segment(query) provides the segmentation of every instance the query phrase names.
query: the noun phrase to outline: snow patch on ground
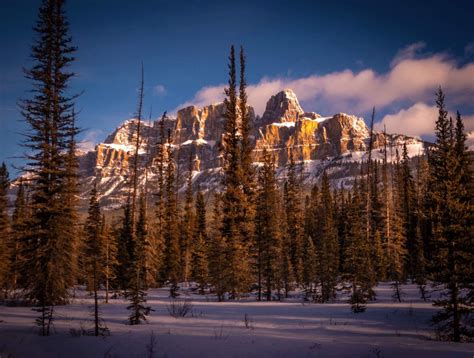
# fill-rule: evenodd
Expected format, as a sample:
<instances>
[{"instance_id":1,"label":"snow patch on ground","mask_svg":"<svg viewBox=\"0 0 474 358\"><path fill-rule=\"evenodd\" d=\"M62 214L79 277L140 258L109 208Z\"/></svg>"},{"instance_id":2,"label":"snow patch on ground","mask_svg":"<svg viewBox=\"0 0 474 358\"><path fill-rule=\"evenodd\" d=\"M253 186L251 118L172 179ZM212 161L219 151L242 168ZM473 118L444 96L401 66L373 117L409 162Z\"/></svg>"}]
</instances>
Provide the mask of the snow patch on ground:
<instances>
[{"instance_id":1,"label":"snow patch on ground","mask_svg":"<svg viewBox=\"0 0 474 358\"><path fill-rule=\"evenodd\" d=\"M256 302L254 294L240 301L217 302L214 295L197 296L188 289L181 291L180 299L189 300L193 306L190 314L183 318L172 318L168 312L170 302L167 289L153 289L148 291L148 304L155 310L149 317L148 323L136 326L127 325L127 302L121 298L111 300L109 304L101 304L102 318L111 332L110 336L98 338L89 336L71 336L70 329L91 328L90 307L94 300L82 289L76 290L76 297L70 305L55 307L54 335L47 337L39 337L33 323L37 314L29 307L12 307L0 306L0 355L19 357L134 357L149 356L147 348L152 332L156 338L155 351L156 356L181 357L413 357L471 357L474 352L474 344L458 344L433 340L433 329L429 324L429 319L436 311L432 304L419 299L417 287L413 285L402 285L403 303L393 302L392 291L388 283L382 283L376 288L377 300L368 304L366 313L352 314L345 294L340 296L335 302L324 304L304 303L299 292L293 293L286 301Z\"/></svg>"}]
</instances>

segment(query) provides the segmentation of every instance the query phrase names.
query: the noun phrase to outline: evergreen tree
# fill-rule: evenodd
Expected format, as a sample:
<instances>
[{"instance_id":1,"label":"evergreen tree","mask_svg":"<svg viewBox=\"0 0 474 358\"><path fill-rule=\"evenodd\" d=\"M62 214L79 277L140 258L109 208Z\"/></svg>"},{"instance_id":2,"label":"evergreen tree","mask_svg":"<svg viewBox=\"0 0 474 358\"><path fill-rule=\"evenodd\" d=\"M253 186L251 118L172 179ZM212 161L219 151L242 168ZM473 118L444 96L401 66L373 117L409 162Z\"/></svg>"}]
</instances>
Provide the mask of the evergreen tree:
<instances>
[{"instance_id":1,"label":"evergreen tree","mask_svg":"<svg viewBox=\"0 0 474 358\"><path fill-rule=\"evenodd\" d=\"M101 231L103 246L101 262L103 263L103 277L105 288L105 303L108 303L109 299L110 285L113 280L116 279L115 271L118 263L117 258L117 245L115 236L111 232L110 227L106 223L105 214L102 217L102 229Z\"/></svg>"},{"instance_id":2,"label":"evergreen tree","mask_svg":"<svg viewBox=\"0 0 474 358\"><path fill-rule=\"evenodd\" d=\"M129 195L124 206L123 216L121 220L121 226L118 232L117 241L118 250L117 251L117 269L116 274L118 285L122 290L126 290L128 288L132 275L132 268L135 257L134 258L135 250L135 237L133 230L132 215L131 210L132 212L131 196Z\"/></svg>"},{"instance_id":3,"label":"evergreen tree","mask_svg":"<svg viewBox=\"0 0 474 358\"><path fill-rule=\"evenodd\" d=\"M256 175L253 163L253 146L251 140L252 129L249 110L247 104L247 97L246 90L247 86L245 76L246 59L242 45L240 51L240 78L239 89L238 110L240 121L239 129L240 135L240 153L241 179L243 195L244 200L243 205L241 232L242 238L250 251L254 236L254 231L256 183Z\"/></svg>"},{"instance_id":4,"label":"evergreen tree","mask_svg":"<svg viewBox=\"0 0 474 358\"><path fill-rule=\"evenodd\" d=\"M408 153L405 141L403 145L400 173L400 192L401 218L403 224L404 236L406 239L406 246L408 258L407 263L407 275L413 279L416 275L416 246L417 224L417 216L415 183L410 171Z\"/></svg>"},{"instance_id":5,"label":"evergreen tree","mask_svg":"<svg viewBox=\"0 0 474 358\"><path fill-rule=\"evenodd\" d=\"M9 174L4 162L0 167L0 289L4 290L4 296L6 296L7 289L9 288L8 275L11 263L10 259L12 251L9 243L10 237L10 226L8 214L8 201L7 192L10 185Z\"/></svg>"},{"instance_id":6,"label":"evergreen tree","mask_svg":"<svg viewBox=\"0 0 474 358\"><path fill-rule=\"evenodd\" d=\"M37 37L32 48L32 57L34 61L32 68L26 71L26 77L33 82L33 97L22 102L22 113L29 127L24 145L30 150L26 157L28 162L26 169L33 179L31 202L31 216L28 224L30 235L24 239L25 243L23 255L25 259L24 271L28 273L26 285L28 297L39 306L40 316L37 321L41 329L41 335L49 335L49 330L53 317L53 305L66 302L68 298L68 289L75 279L75 259L73 233L74 203L72 199L71 176L75 169L71 164L71 157L75 156L73 143L71 139L77 130L74 123L73 104L74 97L69 97L66 93L71 78L74 74L66 69L74 59L73 55L76 50L68 33L68 23L65 17L63 0L44 0L39 10L39 18L35 30Z\"/></svg>"},{"instance_id":7,"label":"evergreen tree","mask_svg":"<svg viewBox=\"0 0 474 358\"><path fill-rule=\"evenodd\" d=\"M382 279L386 279L388 274L390 253L389 253L392 243L392 224L393 211L392 206L393 202L392 197L392 165L389 166L387 155L387 146L389 138L386 133L385 128L384 129L384 156L382 166L381 181L382 179L382 191L381 195L383 202L383 208L382 215L383 223L381 226L381 242L384 259L381 266Z\"/></svg>"},{"instance_id":8,"label":"evergreen tree","mask_svg":"<svg viewBox=\"0 0 474 358\"><path fill-rule=\"evenodd\" d=\"M258 214L255 219L256 230L257 262L258 300L262 300L262 288L265 284L265 292L266 298L269 302L271 298L272 289L277 287L276 282L279 276L279 264L281 260L281 243L279 229L279 219L276 214L278 211L278 195L275 172L275 165L274 160L268 152L264 149L263 155L264 161L263 166L260 170L258 178L257 205L257 210Z\"/></svg>"},{"instance_id":9,"label":"evergreen tree","mask_svg":"<svg viewBox=\"0 0 474 358\"><path fill-rule=\"evenodd\" d=\"M427 264L426 259L426 249L430 234L430 228L429 209L427 206L429 192L428 189L428 179L429 171L428 162L426 158L418 156L417 161L416 193L417 223L418 223L416 236L414 241L415 261L415 281L419 288L421 297L425 302L427 298L427 272L426 268Z\"/></svg>"},{"instance_id":10,"label":"evergreen tree","mask_svg":"<svg viewBox=\"0 0 474 358\"><path fill-rule=\"evenodd\" d=\"M301 188L297 166L294 160L294 155L293 151L290 151L288 167L287 168L287 177L284 186L284 202L286 218L286 230L284 243L285 249L289 251L291 265L293 269L293 275L297 283L301 283L302 266L303 262L302 253L303 229L303 211L301 205Z\"/></svg>"},{"instance_id":11,"label":"evergreen tree","mask_svg":"<svg viewBox=\"0 0 474 358\"><path fill-rule=\"evenodd\" d=\"M85 262L85 269L90 281L90 287L92 291L94 299L93 313L94 323L94 335L96 336L103 335L108 331L101 321L98 298L98 291L100 287L100 283L102 279L101 260L103 256L102 252L104 248L103 242L102 229L103 225L101 211L96 187L95 185L91 192L91 196L88 211L88 216L84 227L85 239L85 248L84 252Z\"/></svg>"},{"instance_id":12,"label":"evergreen tree","mask_svg":"<svg viewBox=\"0 0 474 358\"><path fill-rule=\"evenodd\" d=\"M192 252L191 248L193 240L195 225L195 219L193 207L193 190L192 186L193 170L193 158L192 153L190 153L186 189L185 194L184 211L180 228L181 228L180 243L180 253L181 281L186 283L188 282L191 269L191 256Z\"/></svg>"},{"instance_id":13,"label":"evergreen tree","mask_svg":"<svg viewBox=\"0 0 474 358\"><path fill-rule=\"evenodd\" d=\"M162 276L165 281L169 282L170 286L170 297L177 297L178 284L180 267L179 266L179 239L178 216L178 212L176 192L175 165L172 149L171 131L168 131L168 136L166 152L166 168L164 182L164 197L165 205L164 209L163 236L165 247L164 254L163 271Z\"/></svg>"},{"instance_id":14,"label":"evergreen tree","mask_svg":"<svg viewBox=\"0 0 474 358\"><path fill-rule=\"evenodd\" d=\"M138 204L139 209L138 216L138 220L136 226L136 259L139 266L141 285L146 288L154 285L156 277L156 256L154 248L151 242L151 237L148 225L147 204L147 200L145 196L145 192L141 192L139 198Z\"/></svg>"},{"instance_id":15,"label":"evergreen tree","mask_svg":"<svg viewBox=\"0 0 474 358\"><path fill-rule=\"evenodd\" d=\"M14 204L14 209L11 221L11 233L9 243L9 260L10 264L9 271L9 286L14 295L19 287L24 287L24 279L21 275L21 268L24 263L23 258L21 253L25 250L21 246L24 238L27 234L27 229L28 215L26 198L25 193L25 185L22 179L20 179L16 197Z\"/></svg>"},{"instance_id":16,"label":"evergreen tree","mask_svg":"<svg viewBox=\"0 0 474 358\"><path fill-rule=\"evenodd\" d=\"M229 77L228 86L225 90L226 97L224 102L225 106L225 132L223 138L223 178L222 182L224 189L222 197L222 219L221 234L226 243L225 254L227 263L224 274L226 283L226 289L233 299L238 298L240 294L249 290L251 276L248 257L249 253L249 244L247 239L243 237L246 225L243 220L245 209L245 196L242 186L242 179L241 146L239 132L236 85L235 51L232 45L229 58Z\"/></svg>"},{"instance_id":17,"label":"evergreen tree","mask_svg":"<svg viewBox=\"0 0 474 358\"><path fill-rule=\"evenodd\" d=\"M214 194L214 204L212 226L210 239L208 256L209 264L209 276L210 282L213 286L219 302L223 301L225 297L225 280L224 269L227 265L226 258L226 243L223 236L221 234L222 231L221 226L223 221L221 194Z\"/></svg>"},{"instance_id":18,"label":"evergreen tree","mask_svg":"<svg viewBox=\"0 0 474 358\"><path fill-rule=\"evenodd\" d=\"M195 220L194 238L191 263L192 267L192 276L199 286L199 293L204 295L204 290L209 278L209 266L208 258L209 252L206 219L206 208L202 191L198 190L195 203L195 214L196 222Z\"/></svg>"},{"instance_id":19,"label":"evergreen tree","mask_svg":"<svg viewBox=\"0 0 474 358\"><path fill-rule=\"evenodd\" d=\"M433 219L433 264L431 268L432 276L435 283L442 286L446 290L442 297L434 302L435 306L442 308L432 319L438 326L438 332L441 338L458 342L462 340L473 336L472 326L469 321L472 310L472 263L473 259L472 250L472 205L468 188L473 175L468 175L469 162L466 150L462 120L459 115L455 130L451 119L448 119L445 107L443 91L439 88L436 101L439 113L436 123L436 137L435 148L429 153L430 175L430 191L431 199L434 205Z\"/></svg>"},{"instance_id":20,"label":"evergreen tree","mask_svg":"<svg viewBox=\"0 0 474 358\"><path fill-rule=\"evenodd\" d=\"M363 228L362 219L365 224L365 218L362 214L365 208L360 194L361 190L356 179L353 188L353 193L348 210L348 219L351 224L346 238L344 251L345 261L345 275L351 286L351 296L350 300L352 311L356 313L365 311L365 304L371 296L373 277L373 269L371 263L371 253L370 242L368 241Z\"/></svg>"},{"instance_id":21,"label":"evergreen tree","mask_svg":"<svg viewBox=\"0 0 474 358\"><path fill-rule=\"evenodd\" d=\"M329 180L326 172L323 172L321 188L321 200L318 212L320 217L318 235L316 241L316 247L318 267L318 276L321 288L321 299L323 303L335 297L335 289L338 277L339 257L339 246L336 224L334 220L333 205L330 189Z\"/></svg>"},{"instance_id":22,"label":"evergreen tree","mask_svg":"<svg viewBox=\"0 0 474 358\"><path fill-rule=\"evenodd\" d=\"M392 197L393 203L391 236L388 248L388 259L389 265L388 276L391 281L392 279L393 294L393 298L401 302L402 298L401 284L404 280L405 274L405 262L407 254L406 247L406 229L404 218L405 211L403 208L403 203L405 199L404 192L404 181L402 167L400 163L399 153L397 148L396 153L395 171L393 178L392 191L393 189Z\"/></svg>"},{"instance_id":23,"label":"evergreen tree","mask_svg":"<svg viewBox=\"0 0 474 358\"><path fill-rule=\"evenodd\" d=\"M164 234L163 236L165 217L165 170L164 172L165 164L166 149L165 126L166 111L164 112L158 124L159 130L159 137L157 145L156 165L157 177L157 191L155 194L156 198L155 209L155 213L154 248L156 255L156 270L159 274L156 280L163 284L167 279L163 276L164 271L162 266L164 261L164 254L163 250L164 246Z\"/></svg>"},{"instance_id":24,"label":"evergreen tree","mask_svg":"<svg viewBox=\"0 0 474 358\"><path fill-rule=\"evenodd\" d=\"M311 236L307 235L303 243L302 254L303 252L302 283L304 287L306 299L310 299L310 297L316 300L316 288L315 286L317 281L318 267L318 258L316 248L313 240Z\"/></svg>"}]
</instances>

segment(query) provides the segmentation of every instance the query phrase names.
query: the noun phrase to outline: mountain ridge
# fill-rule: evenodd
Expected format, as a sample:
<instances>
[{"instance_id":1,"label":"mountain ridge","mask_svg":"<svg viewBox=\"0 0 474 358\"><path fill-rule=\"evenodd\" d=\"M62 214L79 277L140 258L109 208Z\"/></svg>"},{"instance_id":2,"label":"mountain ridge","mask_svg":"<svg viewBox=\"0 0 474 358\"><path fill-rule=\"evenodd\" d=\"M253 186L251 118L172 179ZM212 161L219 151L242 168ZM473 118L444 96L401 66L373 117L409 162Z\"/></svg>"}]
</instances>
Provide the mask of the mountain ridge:
<instances>
[{"instance_id":1,"label":"mountain ridge","mask_svg":"<svg viewBox=\"0 0 474 358\"><path fill-rule=\"evenodd\" d=\"M249 115L253 130L251 137L254 148L254 163L259 166L263 149L272 152L278 165L277 175L280 180L285 176L284 169L291 151L303 165L303 182L308 185L317 181L323 170L330 168L330 177L338 185L348 186L356 173L354 168L364 158L369 138L369 130L362 118L344 113L338 113L332 116L324 117L314 112L305 112L299 104L296 94L290 89L286 89L271 97L262 116L256 116L253 108L249 106ZM221 146L225 120L225 107L223 102L202 107L190 106L178 110L175 117L165 117L164 122L165 131L170 130L173 140L173 150L178 166L178 186L182 191L184 183L184 175L188 170L190 156L193 163L193 185L205 191L218 189L220 181L219 173L222 163ZM89 191L95 182L104 207L110 209L118 208L124 203L128 190L127 180L130 175L129 162L135 151L136 131L137 119L130 119L125 121L92 150L79 156L79 173L81 180L81 200L85 205ZM140 165L139 184L142 189L145 185L145 177L148 192L156 191L156 158L159 133L159 119L151 123L141 122L143 140L139 150ZM409 136L374 132L374 150L373 157L381 159L380 151L386 141L397 147L407 142L410 156L424 153L425 142Z\"/></svg>"}]
</instances>

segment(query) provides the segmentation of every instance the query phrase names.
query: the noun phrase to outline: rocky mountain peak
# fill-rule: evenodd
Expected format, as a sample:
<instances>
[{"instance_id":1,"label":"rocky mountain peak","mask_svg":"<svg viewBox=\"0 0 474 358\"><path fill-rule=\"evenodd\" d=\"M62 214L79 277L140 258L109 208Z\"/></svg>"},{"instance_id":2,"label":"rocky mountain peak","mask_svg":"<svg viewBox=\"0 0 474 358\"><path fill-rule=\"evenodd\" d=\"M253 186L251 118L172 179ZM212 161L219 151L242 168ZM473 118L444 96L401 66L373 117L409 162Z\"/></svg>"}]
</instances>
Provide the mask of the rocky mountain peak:
<instances>
[{"instance_id":1,"label":"rocky mountain peak","mask_svg":"<svg viewBox=\"0 0 474 358\"><path fill-rule=\"evenodd\" d=\"M288 89L274 95L268 100L265 112L260 120L256 120L253 108L249 106L248 110L254 131L251 136L254 147L254 163L260 162L263 149L270 150L278 164L278 174L283 179L290 152L305 165L305 181L309 184L317 180L325 168L331 167L331 180L338 180L337 185L351 182L353 176L360 172L356 162L362 159L367 149L369 131L363 119L352 115L341 113L325 117L313 112L304 112L294 92ZM222 149L221 143L225 125L225 106L222 102L198 108L194 105L178 110L176 118L166 118L164 123L165 133L171 130L173 143L172 148L179 172L177 183L181 191L184 190L186 173L189 166L189 159L193 160L193 185L203 190L216 191L221 183ZM80 176L82 180L81 197L84 208L89 200L88 193L93 183L97 183L102 205L109 209L121 207L128 194L131 163L135 150L137 127L137 119L131 119L124 122L108 136L104 142L98 144L93 151L80 155ZM159 134L159 121L152 122L144 121L141 128L141 133L143 140L138 152L140 161L139 180L141 187L147 186L150 193L156 192L158 175L156 163ZM411 154L418 155L423 149L423 143L413 138L374 133L374 155L377 156L387 139L396 146L407 143Z\"/></svg>"},{"instance_id":2,"label":"rocky mountain peak","mask_svg":"<svg viewBox=\"0 0 474 358\"><path fill-rule=\"evenodd\" d=\"M267 124L273 122L295 122L299 116L305 114L299 103L295 93L290 89L286 89L272 96L267 102L265 111L262 117L263 124Z\"/></svg>"}]
</instances>

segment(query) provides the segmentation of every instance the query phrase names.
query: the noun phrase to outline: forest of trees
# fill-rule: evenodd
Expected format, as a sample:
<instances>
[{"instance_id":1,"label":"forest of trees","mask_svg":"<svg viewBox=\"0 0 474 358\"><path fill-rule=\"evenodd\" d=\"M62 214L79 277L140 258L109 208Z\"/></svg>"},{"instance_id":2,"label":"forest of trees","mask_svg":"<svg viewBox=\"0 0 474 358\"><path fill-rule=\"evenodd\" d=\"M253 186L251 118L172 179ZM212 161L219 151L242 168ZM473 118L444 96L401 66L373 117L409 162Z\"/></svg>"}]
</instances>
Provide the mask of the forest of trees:
<instances>
[{"instance_id":1,"label":"forest of trees","mask_svg":"<svg viewBox=\"0 0 474 358\"><path fill-rule=\"evenodd\" d=\"M420 297L428 301L433 290L442 290L440 298L433 301L440 311L433 319L440 339L461 341L473 338L472 312L474 296L473 213L472 203L474 190L472 158L465 145L466 138L461 114L452 120L448 115L441 87L436 94L437 113L435 142L423 155L409 159L406 145L394 147L389 135L385 135L384 161L370 160L361 163L360 172L351 187L334 187L325 171L309 191L303 182L302 163L297 151L290 148L283 183L277 180L275 159L270 148L261 153L262 162L255 165L247 92L245 52L241 46L237 60L234 46L230 50L227 87L225 91L225 128L222 143L222 178L219 189L212 197L193 187L192 157L187 173L179 173L173 147L173 136L164 129L165 113L159 122L160 136L154 161L158 175L158 187L148 192L138 184L138 149L146 136L140 132L143 103L144 74L142 70L137 112L136 150L130 161L129 194L120 219L114 221L104 215L96 187L92 188L86 221L78 216L78 164L76 156L76 137L79 131L74 110L75 96L67 93L73 73L68 70L76 50L70 37L62 0L43 0L35 30L37 37L32 48L33 65L25 74L32 84L33 96L21 102L21 110L29 129L22 144L27 148L26 174L15 181L16 196L9 211L9 189L12 184L5 163L0 168L0 286L4 300L35 304L41 335L49 335L55 306L69 303L76 285L85 285L94 297L95 306L91 308L95 335L107 334L107 329L100 316L100 305L121 294L129 300L129 324L140 324L152 310L145 302L148 288L167 286L173 298L179 296L181 287L195 281L199 294L214 293L219 301L240 299L253 292L259 300L283 300L297 289L302 290L306 301L323 303L332 301L340 290L348 291L353 312L364 312L368 303L377 299L373 288L381 281L392 282L394 300L403 301L402 283L409 281L418 284ZM187 177L185 194L178 193L178 176ZM98 290L105 290L105 302L98 299Z\"/></svg>"}]
</instances>

